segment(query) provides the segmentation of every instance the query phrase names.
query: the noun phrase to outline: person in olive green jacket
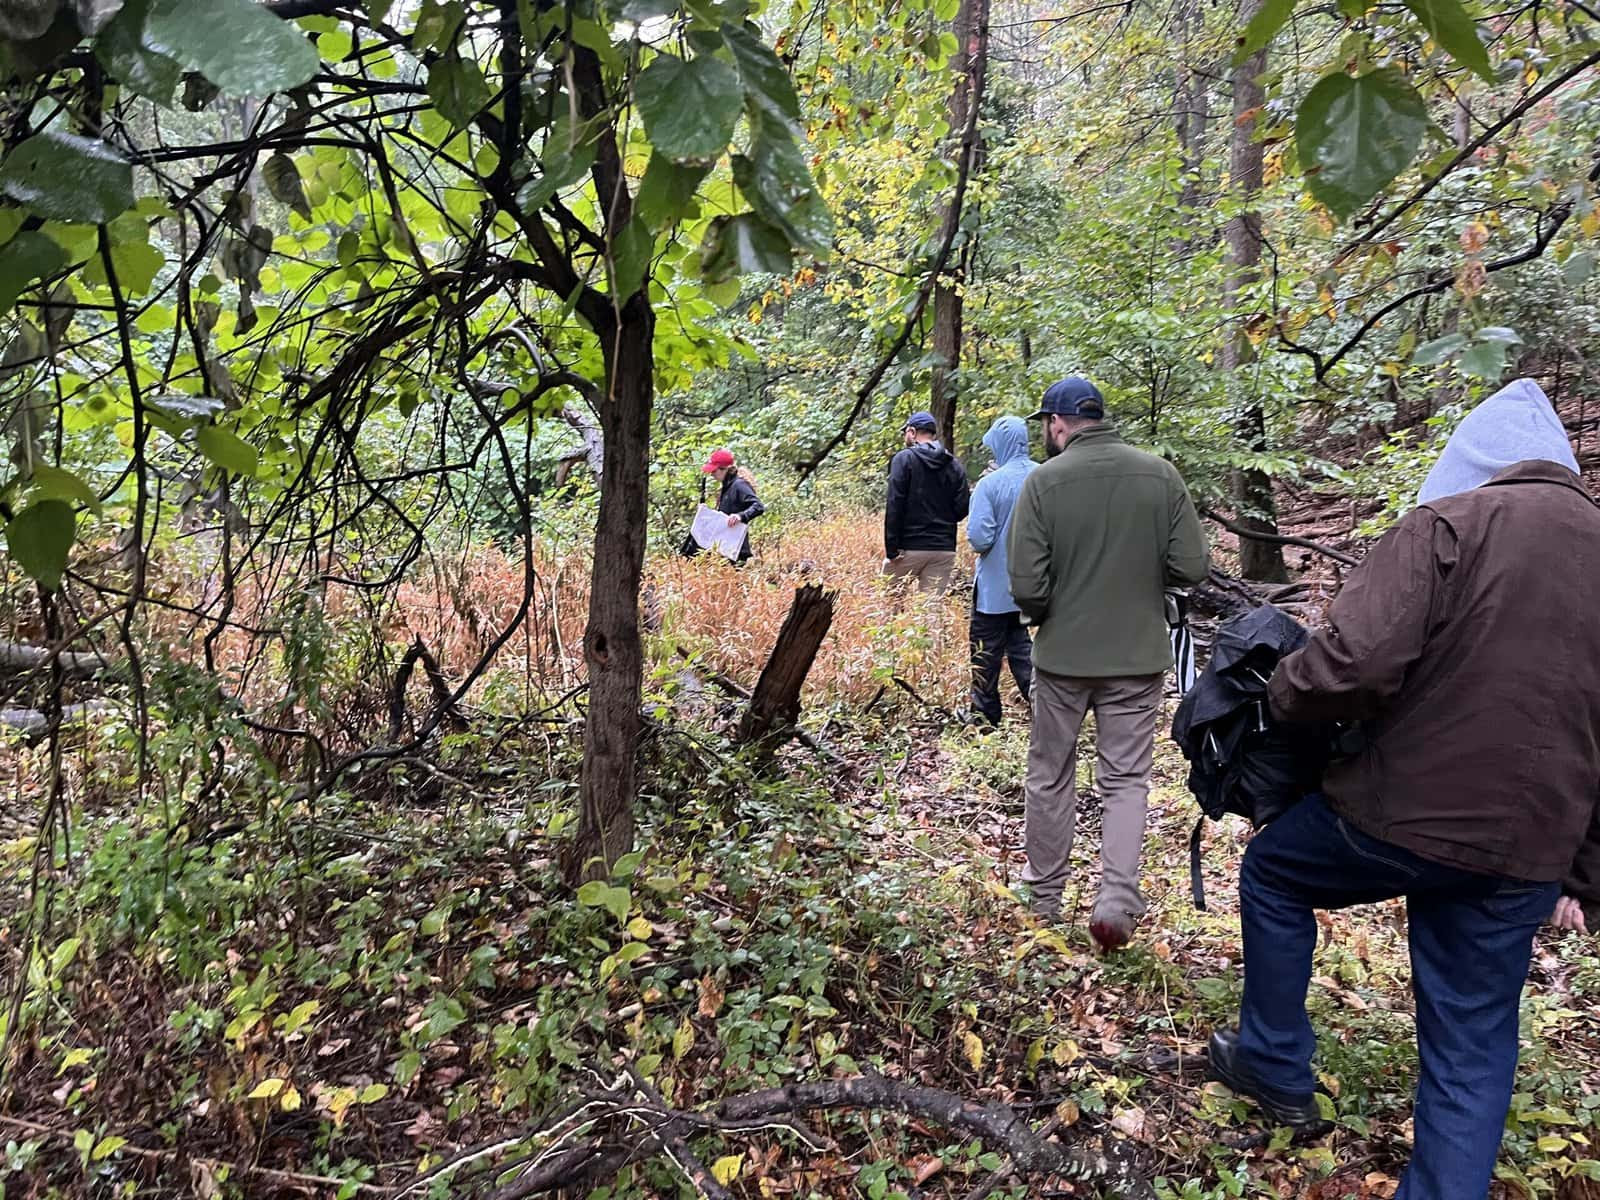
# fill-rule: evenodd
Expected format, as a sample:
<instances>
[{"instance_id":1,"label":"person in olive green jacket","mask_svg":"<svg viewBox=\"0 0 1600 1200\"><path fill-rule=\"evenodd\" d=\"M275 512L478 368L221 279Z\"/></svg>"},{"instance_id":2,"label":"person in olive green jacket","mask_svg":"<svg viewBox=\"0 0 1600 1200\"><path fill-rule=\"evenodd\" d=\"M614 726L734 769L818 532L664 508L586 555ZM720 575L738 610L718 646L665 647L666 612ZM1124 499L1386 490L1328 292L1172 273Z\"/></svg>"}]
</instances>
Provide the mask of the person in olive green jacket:
<instances>
[{"instance_id":1,"label":"person in olive green jacket","mask_svg":"<svg viewBox=\"0 0 1600 1200\"><path fill-rule=\"evenodd\" d=\"M1026 871L1034 913L1049 920L1059 917L1075 824L1077 740L1087 711L1096 713L1099 787L1103 803L1102 878L1089 929L1104 951L1124 946L1145 909L1139 878L1155 734L1164 674L1173 661L1165 615L1164 588L1199 583L1209 571L1209 551L1195 508L1182 478L1169 462L1128 445L1105 419L1102 395L1090 381L1071 376L1049 387L1039 411L1049 460L1029 475L1017 503L1008 539L1009 579L1013 598L1028 621L1035 623L1033 713L1026 783Z\"/></svg>"}]
</instances>

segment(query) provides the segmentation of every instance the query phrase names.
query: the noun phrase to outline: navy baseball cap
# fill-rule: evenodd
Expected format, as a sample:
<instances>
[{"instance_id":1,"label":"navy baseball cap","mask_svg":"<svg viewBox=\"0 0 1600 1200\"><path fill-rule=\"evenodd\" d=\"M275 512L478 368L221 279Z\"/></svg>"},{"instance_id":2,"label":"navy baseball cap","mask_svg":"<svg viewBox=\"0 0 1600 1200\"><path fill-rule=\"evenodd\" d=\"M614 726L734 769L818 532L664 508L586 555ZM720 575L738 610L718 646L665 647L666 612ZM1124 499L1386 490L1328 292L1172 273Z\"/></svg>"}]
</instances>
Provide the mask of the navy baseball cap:
<instances>
[{"instance_id":1,"label":"navy baseball cap","mask_svg":"<svg viewBox=\"0 0 1600 1200\"><path fill-rule=\"evenodd\" d=\"M937 422L931 413L924 411L913 412L906 422L905 427L921 431L932 432L937 432Z\"/></svg>"},{"instance_id":2,"label":"navy baseball cap","mask_svg":"<svg viewBox=\"0 0 1600 1200\"><path fill-rule=\"evenodd\" d=\"M1061 380L1051 385L1045 393L1039 410L1031 415L1030 420L1049 415L1076 416L1097 420L1103 418L1105 413L1103 397L1095 385L1084 378L1073 376Z\"/></svg>"}]
</instances>

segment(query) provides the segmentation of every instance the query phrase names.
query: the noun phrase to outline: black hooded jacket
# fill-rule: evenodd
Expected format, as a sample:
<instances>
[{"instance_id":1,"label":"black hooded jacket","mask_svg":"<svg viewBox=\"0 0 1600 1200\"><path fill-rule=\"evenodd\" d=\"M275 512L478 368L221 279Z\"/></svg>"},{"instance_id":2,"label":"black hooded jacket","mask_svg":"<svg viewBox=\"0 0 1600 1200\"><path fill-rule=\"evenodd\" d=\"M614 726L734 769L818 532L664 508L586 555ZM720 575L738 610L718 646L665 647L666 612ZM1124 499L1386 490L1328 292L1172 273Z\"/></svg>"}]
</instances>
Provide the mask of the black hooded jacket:
<instances>
[{"instance_id":1,"label":"black hooded jacket","mask_svg":"<svg viewBox=\"0 0 1600 1200\"><path fill-rule=\"evenodd\" d=\"M965 468L941 444L934 442L914 445L896 454L891 462L885 518L885 555L892 560L905 550L955 551L958 524L968 513L970 491Z\"/></svg>"}]
</instances>

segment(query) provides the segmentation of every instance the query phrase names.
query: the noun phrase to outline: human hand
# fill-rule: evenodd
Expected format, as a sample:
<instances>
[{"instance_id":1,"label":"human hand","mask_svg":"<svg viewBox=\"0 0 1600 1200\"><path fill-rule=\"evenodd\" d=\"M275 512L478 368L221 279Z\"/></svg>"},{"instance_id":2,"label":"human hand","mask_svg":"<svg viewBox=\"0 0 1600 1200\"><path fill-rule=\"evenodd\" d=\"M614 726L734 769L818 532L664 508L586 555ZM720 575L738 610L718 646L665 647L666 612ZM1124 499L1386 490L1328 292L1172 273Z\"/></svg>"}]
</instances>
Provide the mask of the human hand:
<instances>
[{"instance_id":1,"label":"human hand","mask_svg":"<svg viewBox=\"0 0 1600 1200\"><path fill-rule=\"evenodd\" d=\"M1574 931L1586 934L1588 931L1582 907L1578 900L1570 896L1562 896L1558 901L1548 923L1558 930Z\"/></svg>"},{"instance_id":2,"label":"human hand","mask_svg":"<svg viewBox=\"0 0 1600 1200\"><path fill-rule=\"evenodd\" d=\"M727 524L730 528L740 523L740 517L736 514L728 515Z\"/></svg>"}]
</instances>

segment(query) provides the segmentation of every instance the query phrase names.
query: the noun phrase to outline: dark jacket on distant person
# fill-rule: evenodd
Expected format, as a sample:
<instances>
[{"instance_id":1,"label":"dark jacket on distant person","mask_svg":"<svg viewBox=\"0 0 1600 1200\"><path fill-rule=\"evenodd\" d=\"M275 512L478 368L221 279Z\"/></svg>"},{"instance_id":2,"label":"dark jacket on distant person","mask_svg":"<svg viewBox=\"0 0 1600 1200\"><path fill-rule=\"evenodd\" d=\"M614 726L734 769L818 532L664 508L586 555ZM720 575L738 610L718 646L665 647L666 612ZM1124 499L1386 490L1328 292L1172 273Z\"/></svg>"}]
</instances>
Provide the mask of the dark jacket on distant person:
<instances>
[{"instance_id":1,"label":"dark jacket on distant person","mask_svg":"<svg viewBox=\"0 0 1600 1200\"><path fill-rule=\"evenodd\" d=\"M926 442L909 447L896 454L891 462L885 518L885 556L891 560L905 550L955 551L958 523L967 516L970 497L969 483L963 465L938 442Z\"/></svg>"},{"instance_id":2,"label":"dark jacket on distant person","mask_svg":"<svg viewBox=\"0 0 1600 1200\"><path fill-rule=\"evenodd\" d=\"M744 562L752 556L747 528L752 521L763 514L765 510L753 487L747 480L735 475L721 486L716 509L727 515L738 515L747 531L737 561Z\"/></svg>"},{"instance_id":3,"label":"dark jacket on distant person","mask_svg":"<svg viewBox=\"0 0 1600 1200\"><path fill-rule=\"evenodd\" d=\"M1600 928L1600 622L1594 607L1594 582L1600 578L1600 511L1573 470L1554 461L1523 461L1499 471L1483 485L1438 498L1415 509L1378 542L1348 579L1330 610L1330 627L1280 664L1269 685L1272 711L1284 720L1360 722L1365 748L1329 767L1323 783L1332 807L1361 831L1438 863L1515 880L1561 883Z\"/></svg>"}]
</instances>

